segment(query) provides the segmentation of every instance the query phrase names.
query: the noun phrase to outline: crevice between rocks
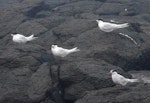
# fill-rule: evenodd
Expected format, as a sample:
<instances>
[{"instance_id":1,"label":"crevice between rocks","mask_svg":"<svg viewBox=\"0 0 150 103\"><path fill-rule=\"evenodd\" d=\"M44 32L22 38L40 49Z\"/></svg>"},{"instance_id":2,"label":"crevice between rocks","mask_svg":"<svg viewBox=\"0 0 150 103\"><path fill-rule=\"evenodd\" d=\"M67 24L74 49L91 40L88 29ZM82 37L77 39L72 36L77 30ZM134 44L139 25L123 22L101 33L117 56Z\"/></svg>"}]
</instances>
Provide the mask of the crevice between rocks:
<instances>
[{"instance_id":1,"label":"crevice between rocks","mask_svg":"<svg viewBox=\"0 0 150 103\"><path fill-rule=\"evenodd\" d=\"M112 51L109 52L97 53L98 52L94 53L93 58L97 59L101 59L113 65L118 66L125 70L125 71L136 70L150 70L150 51L149 49L147 50L143 50L140 56L135 58L130 58L121 56L118 54L114 52L110 52Z\"/></svg>"},{"instance_id":2,"label":"crevice between rocks","mask_svg":"<svg viewBox=\"0 0 150 103\"><path fill-rule=\"evenodd\" d=\"M42 2L37 6L34 7L25 14L26 15L29 17L31 17L31 18L36 16L37 13L43 10L49 10L50 9L49 5L45 4L44 0L43 2Z\"/></svg>"},{"instance_id":3,"label":"crevice between rocks","mask_svg":"<svg viewBox=\"0 0 150 103\"><path fill-rule=\"evenodd\" d=\"M65 99L65 103L74 103L76 101L66 100Z\"/></svg>"},{"instance_id":4,"label":"crevice between rocks","mask_svg":"<svg viewBox=\"0 0 150 103\"><path fill-rule=\"evenodd\" d=\"M144 50L140 56L138 56L140 57L136 59L132 59L128 61L127 60L126 66L125 64L123 68L126 68L128 70L150 70L150 50Z\"/></svg>"}]
</instances>

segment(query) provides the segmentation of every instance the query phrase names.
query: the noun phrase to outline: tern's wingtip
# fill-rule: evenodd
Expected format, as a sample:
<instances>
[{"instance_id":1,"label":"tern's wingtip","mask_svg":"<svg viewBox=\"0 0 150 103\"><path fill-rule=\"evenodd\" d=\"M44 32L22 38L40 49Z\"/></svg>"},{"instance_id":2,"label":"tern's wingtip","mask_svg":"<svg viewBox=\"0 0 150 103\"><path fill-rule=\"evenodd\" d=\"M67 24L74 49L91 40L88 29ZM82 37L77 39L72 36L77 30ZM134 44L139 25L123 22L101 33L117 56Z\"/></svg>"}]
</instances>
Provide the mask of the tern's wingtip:
<instances>
[{"instance_id":1,"label":"tern's wingtip","mask_svg":"<svg viewBox=\"0 0 150 103\"><path fill-rule=\"evenodd\" d=\"M110 70L111 74L112 72L116 72L118 70L116 69L112 69Z\"/></svg>"}]
</instances>

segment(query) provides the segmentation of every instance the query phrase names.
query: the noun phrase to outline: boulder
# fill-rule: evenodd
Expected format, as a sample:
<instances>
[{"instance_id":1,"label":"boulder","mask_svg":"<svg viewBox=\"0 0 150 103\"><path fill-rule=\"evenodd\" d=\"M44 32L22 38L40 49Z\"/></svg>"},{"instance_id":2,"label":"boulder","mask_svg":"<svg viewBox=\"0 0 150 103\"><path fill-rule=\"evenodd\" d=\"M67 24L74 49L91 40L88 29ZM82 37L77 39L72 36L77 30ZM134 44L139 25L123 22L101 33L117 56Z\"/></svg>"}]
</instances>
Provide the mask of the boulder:
<instances>
[{"instance_id":1,"label":"boulder","mask_svg":"<svg viewBox=\"0 0 150 103\"><path fill-rule=\"evenodd\" d=\"M65 99L73 101L77 99L81 98L85 91L98 89L103 88L105 88L110 87L114 85L112 82L111 77L106 74L110 71L110 70L115 69L120 71L120 73L123 73L122 69L109 64L103 61L96 61L88 60L84 61L79 61L81 62L74 61L74 63L71 62L65 63L61 66L60 78L61 76L62 85L64 85L64 97ZM128 77L130 76L126 74L127 78Z\"/></svg>"},{"instance_id":2,"label":"boulder","mask_svg":"<svg viewBox=\"0 0 150 103\"><path fill-rule=\"evenodd\" d=\"M52 88L50 75L49 74L49 64L45 63L41 65L36 72L33 72L30 68L24 67L15 68L11 69L4 67L6 68L2 68L1 66L0 72L1 76L0 85L0 92L1 90L0 99L0 103L16 103L25 102L32 103L36 101L36 102L40 102L41 100L46 101L46 100L51 101L46 94L47 90L51 88ZM53 101L52 103L54 103Z\"/></svg>"},{"instance_id":3,"label":"boulder","mask_svg":"<svg viewBox=\"0 0 150 103\"><path fill-rule=\"evenodd\" d=\"M121 11L122 12L123 11L125 7L124 6L123 4L113 3L104 3L100 8L96 10L96 14L103 15L119 15Z\"/></svg>"},{"instance_id":4,"label":"boulder","mask_svg":"<svg viewBox=\"0 0 150 103\"><path fill-rule=\"evenodd\" d=\"M109 103L107 102L111 103L115 103L113 102L120 103L148 103L150 99L149 97L150 95L148 91L149 87L150 86L140 85L135 86L137 87L123 88L119 89L119 88L114 87L102 89L93 91L88 91L90 92L85 93L83 97L75 102L76 103Z\"/></svg>"},{"instance_id":5,"label":"boulder","mask_svg":"<svg viewBox=\"0 0 150 103\"><path fill-rule=\"evenodd\" d=\"M46 62L50 62L53 57L52 58L51 54L47 53L47 51L46 51L41 47L35 44L34 46L34 44L30 45L30 43L26 43L28 44L12 44L6 48L2 48L0 59L2 61L0 62L2 67L11 68L16 68L24 66L33 68L38 69L36 68L42 64L42 63Z\"/></svg>"},{"instance_id":6,"label":"boulder","mask_svg":"<svg viewBox=\"0 0 150 103\"><path fill-rule=\"evenodd\" d=\"M11 69L4 67L6 68L2 68L1 66L0 73L1 75L0 76L1 80L0 85L0 93L1 91L0 98L0 103L16 103L30 101L30 99L28 97L27 92L29 85L30 78L32 74L32 72L29 68L23 67Z\"/></svg>"},{"instance_id":7,"label":"boulder","mask_svg":"<svg viewBox=\"0 0 150 103\"><path fill-rule=\"evenodd\" d=\"M32 74L31 79L30 85L28 89L28 95L30 99L37 102L41 101L41 100L46 98L45 96L47 95L45 94L48 89L52 87L52 84L49 72L50 67L49 66L47 63L43 63L45 64L42 64L36 72Z\"/></svg>"},{"instance_id":8,"label":"boulder","mask_svg":"<svg viewBox=\"0 0 150 103\"><path fill-rule=\"evenodd\" d=\"M37 22L33 21L28 21L24 22L17 27L16 32L19 33L20 33L26 36L30 36L32 34L36 35L35 36L43 33L47 31L47 28L46 28L42 25Z\"/></svg>"}]
</instances>

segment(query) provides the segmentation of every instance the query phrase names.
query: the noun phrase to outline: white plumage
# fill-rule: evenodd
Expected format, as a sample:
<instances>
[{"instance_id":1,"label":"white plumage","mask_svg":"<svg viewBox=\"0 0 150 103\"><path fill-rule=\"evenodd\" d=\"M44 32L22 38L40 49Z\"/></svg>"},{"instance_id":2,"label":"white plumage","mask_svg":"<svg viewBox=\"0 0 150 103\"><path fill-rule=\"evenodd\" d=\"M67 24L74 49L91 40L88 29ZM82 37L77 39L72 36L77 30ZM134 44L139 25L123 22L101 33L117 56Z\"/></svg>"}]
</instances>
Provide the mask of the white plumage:
<instances>
[{"instance_id":1,"label":"white plumage","mask_svg":"<svg viewBox=\"0 0 150 103\"><path fill-rule=\"evenodd\" d=\"M124 28L129 26L128 23L118 24L111 23L102 21L103 20L96 20L100 29L101 30L105 32L111 32L117 29Z\"/></svg>"},{"instance_id":2,"label":"white plumage","mask_svg":"<svg viewBox=\"0 0 150 103\"><path fill-rule=\"evenodd\" d=\"M60 47L59 47L56 45L52 45L51 48L52 53L54 56L63 57L64 57L74 52L76 52L81 51L76 47L72 49L67 49Z\"/></svg>"},{"instance_id":3,"label":"white plumage","mask_svg":"<svg viewBox=\"0 0 150 103\"><path fill-rule=\"evenodd\" d=\"M11 34L13 42L20 43L25 43L29 41L31 41L37 38L39 37L34 37L34 35L29 36L27 37L23 35L19 34Z\"/></svg>"},{"instance_id":4,"label":"white plumage","mask_svg":"<svg viewBox=\"0 0 150 103\"><path fill-rule=\"evenodd\" d=\"M141 82L140 81L139 79L132 79L126 78L123 76L117 73L116 71L112 70L110 72L112 79L112 80L115 84L124 86L128 84L129 83Z\"/></svg>"}]
</instances>

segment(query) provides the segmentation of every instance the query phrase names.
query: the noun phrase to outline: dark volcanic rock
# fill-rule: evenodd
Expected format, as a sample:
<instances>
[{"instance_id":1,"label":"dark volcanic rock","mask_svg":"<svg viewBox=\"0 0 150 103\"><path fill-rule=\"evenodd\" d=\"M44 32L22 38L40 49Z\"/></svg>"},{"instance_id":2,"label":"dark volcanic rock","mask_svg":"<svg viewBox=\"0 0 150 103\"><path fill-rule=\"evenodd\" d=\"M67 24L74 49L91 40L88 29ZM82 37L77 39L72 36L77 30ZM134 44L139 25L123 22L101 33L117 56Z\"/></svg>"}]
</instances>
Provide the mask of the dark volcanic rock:
<instances>
[{"instance_id":1,"label":"dark volcanic rock","mask_svg":"<svg viewBox=\"0 0 150 103\"><path fill-rule=\"evenodd\" d=\"M41 11L43 8L44 4L43 0L24 0L21 2L19 2L14 5L13 5L15 9L16 10L21 13L22 13L27 16L32 17L34 17L35 16L37 12Z\"/></svg>"},{"instance_id":2,"label":"dark volcanic rock","mask_svg":"<svg viewBox=\"0 0 150 103\"><path fill-rule=\"evenodd\" d=\"M26 17L23 15L12 10L2 9L0 9L0 16L1 14L0 19L0 32L1 30L0 35L1 42L0 40L0 42L2 46L3 46L7 45L9 41L11 36L9 35L12 33L16 32L16 28L25 20L26 20Z\"/></svg>"},{"instance_id":3,"label":"dark volcanic rock","mask_svg":"<svg viewBox=\"0 0 150 103\"><path fill-rule=\"evenodd\" d=\"M64 16L75 16L75 17L81 14L82 13L87 13L93 11L94 13L95 9L96 9L100 7L101 3L102 2L95 2L87 0L86 2L84 1L80 1L76 0L76 2L69 3L65 5L57 7L57 12Z\"/></svg>"},{"instance_id":4,"label":"dark volcanic rock","mask_svg":"<svg viewBox=\"0 0 150 103\"><path fill-rule=\"evenodd\" d=\"M84 94L83 98L75 102L76 103L149 103L150 98L149 97L150 95L148 91L149 91L149 86L139 85L139 86L131 88L124 88L120 89L115 87L111 88L107 88L99 90L94 91L90 91L85 94Z\"/></svg>"},{"instance_id":5,"label":"dark volcanic rock","mask_svg":"<svg viewBox=\"0 0 150 103\"><path fill-rule=\"evenodd\" d=\"M1 91L0 98L0 102L3 103L14 103L22 101L28 101L27 90L29 86L30 76L31 78L32 73L30 69L28 68L24 68L26 67L19 68L9 69L5 67L6 68L1 68L0 71L1 71L0 74L0 79L1 77L0 84L0 93Z\"/></svg>"},{"instance_id":6,"label":"dark volcanic rock","mask_svg":"<svg viewBox=\"0 0 150 103\"><path fill-rule=\"evenodd\" d=\"M62 65L61 70L61 80L63 81L63 85L65 86L64 90L65 94L64 93L65 99L70 100L75 100L82 97L82 96L85 91L97 89L109 87L114 85L111 80L110 76L107 75L108 72L112 69L120 70L121 74L122 73L124 72L119 68L111 65L103 61L99 61L95 62L91 60L87 60L89 61L83 61L71 63ZM126 75L127 77L127 74Z\"/></svg>"},{"instance_id":7,"label":"dark volcanic rock","mask_svg":"<svg viewBox=\"0 0 150 103\"><path fill-rule=\"evenodd\" d=\"M21 68L17 68L11 69L11 70L6 68L1 70L0 75L1 73L1 81L0 92L1 90L0 101L2 103L14 103L27 102L29 103L35 101L41 101L41 99L45 99L46 98L46 94L45 94L48 89L51 88L51 80L49 74L49 68L48 64L44 63L46 64L41 65L39 69L34 73L28 68L23 67Z\"/></svg>"},{"instance_id":8,"label":"dark volcanic rock","mask_svg":"<svg viewBox=\"0 0 150 103\"><path fill-rule=\"evenodd\" d=\"M24 34L28 34L29 37L29 34L35 34L35 36L39 34L43 33L47 31L47 28L46 28L40 24L36 22L32 21L29 21L25 22L18 26L16 32L26 35ZM31 28L32 28L32 29L31 30Z\"/></svg>"},{"instance_id":9,"label":"dark volcanic rock","mask_svg":"<svg viewBox=\"0 0 150 103\"><path fill-rule=\"evenodd\" d=\"M16 68L24 66L29 67L37 68L39 66L43 63L46 62L50 62L52 58L52 56L45 51L44 52L43 48L37 45L24 44L20 45L15 44L10 46L8 47L10 48L2 48L0 59L1 61L1 65L2 67L11 68ZM50 57L47 59L48 58L43 58L44 56L45 54L45 57Z\"/></svg>"},{"instance_id":10,"label":"dark volcanic rock","mask_svg":"<svg viewBox=\"0 0 150 103\"><path fill-rule=\"evenodd\" d=\"M123 11L125 7L124 6L124 5L116 3L105 3L101 6L102 7L96 10L96 14L103 15L119 15L119 13Z\"/></svg>"},{"instance_id":11,"label":"dark volcanic rock","mask_svg":"<svg viewBox=\"0 0 150 103\"><path fill-rule=\"evenodd\" d=\"M49 73L49 68L50 68L48 64L46 63L42 65L41 65L37 71L37 72L32 75L31 78L31 82L28 90L28 94L29 98L30 98L34 101L39 101L43 99L44 99L44 98L46 94L45 94L47 90L51 87L51 79Z\"/></svg>"},{"instance_id":12,"label":"dark volcanic rock","mask_svg":"<svg viewBox=\"0 0 150 103\"><path fill-rule=\"evenodd\" d=\"M63 98L65 103L72 103L77 100L77 103L111 102L128 103L148 103L149 99L149 91L149 82L146 86L141 85L137 85L134 87L130 87L126 89L116 89L109 76L105 75L111 69L118 69L120 73L125 75L130 78L132 76L122 70L141 70L143 69L150 70L150 49L149 47L150 43L149 28L150 22L149 15L150 11L149 7L150 3L148 0L104 0L1 0L0 3L0 66L0 103L34 103L32 102L41 103L63 103ZM53 67L53 72L57 77L57 65L55 64L55 60L50 51L51 45L56 44L65 48L70 48L77 47L82 51L70 55L64 58L61 66L60 75L60 82L56 81L56 78L52 79L49 74L49 66ZM113 20L116 23L123 23L127 22L131 25L127 28L121 29L108 33L103 32L99 29L95 20L100 18L109 22ZM24 44L16 44L12 42L11 33L20 33L27 36L34 34L39 38L35 40ZM119 35L120 32L130 36L138 43L138 47L129 39ZM86 95L86 91L89 91ZM55 82L54 84L50 82ZM139 90L141 94L138 93Z\"/></svg>"},{"instance_id":13,"label":"dark volcanic rock","mask_svg":"<svg viewBox=\"0 0 150 103\"><path fill-rule=\"evenodd\" d=\"M94 27L96 26L94 22L93 25L91 21L87 22L86 20L78 19L74 19L76 20L72 19L70 21L70 19L68 20L64 23L60 25L52 30L54 35L55 36L59 39L64 42L65 41L72 37L79 37L77 36L81 34L81 33L93 28ZM72 26L73 25L75 26Z\"/></svg>"}]
</instances>

